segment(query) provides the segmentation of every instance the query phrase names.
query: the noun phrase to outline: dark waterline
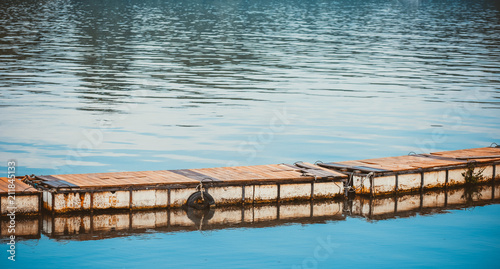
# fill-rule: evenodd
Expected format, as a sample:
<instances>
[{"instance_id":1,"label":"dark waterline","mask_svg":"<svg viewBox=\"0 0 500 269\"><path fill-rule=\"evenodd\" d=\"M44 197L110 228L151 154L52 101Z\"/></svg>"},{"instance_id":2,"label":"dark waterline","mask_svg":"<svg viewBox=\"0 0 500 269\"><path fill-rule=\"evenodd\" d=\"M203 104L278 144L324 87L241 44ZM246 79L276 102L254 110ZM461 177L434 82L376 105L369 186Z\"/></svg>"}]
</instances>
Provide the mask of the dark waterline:
<instances>
[{"instance_id":1,"label":"dark waterline","mask_svg":"<svg viewBox=\"0 0 500 269\"><path fill-rule=\"evenodd\" d=\"M17 175L177 169L237 165L348 160L485 146L498 141L500 130L500 8L496 1L429 1L423 0L307 1L1 1L0 11L0 168L6 174L6 160L18 161ZM335 239L334 252L322 261L316 260L318 269L338 266L369 267L423 266L440 267L497 267L495 259L500 244L498 204L464 210L451 210L449 214L385 220L372 223L349 217L345 221L248 229L225 229L209 232L153 233L96 241L55 241L45 236L19 243L17 268L66 266L137 267L149 262L176 267L276 267L291 268L316 264L310 260L320 240ZM3 254L0 260L1 268L13 266Z\"/></svg>"}]
</instances>

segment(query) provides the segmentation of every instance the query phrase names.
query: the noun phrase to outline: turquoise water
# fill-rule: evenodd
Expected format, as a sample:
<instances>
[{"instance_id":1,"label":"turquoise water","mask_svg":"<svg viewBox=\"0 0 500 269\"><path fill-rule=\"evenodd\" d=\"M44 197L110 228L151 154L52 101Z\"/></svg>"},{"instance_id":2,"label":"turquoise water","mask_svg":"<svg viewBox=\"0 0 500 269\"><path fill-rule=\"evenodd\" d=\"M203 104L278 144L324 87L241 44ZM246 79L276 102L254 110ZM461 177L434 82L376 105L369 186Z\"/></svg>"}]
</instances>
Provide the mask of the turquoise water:
<instances>
[{"instance_id":1,"label":"turquoise water","mask_svg":"<svg viewBox=\"0 0 500 269\"><path fill-rule=\"evenodd\" d=\"M1 1L0 11L0 169L7 173L7 160L17 160L17 175L79 173L194 168L238 165L349 160L485 146L500 140L500 6L494 1L391 0L345 1L121 1ZM388 220L372 223L354 219L323 224L295 225L256 229L217 230L208 235L195 232L177 233L156 233L104 240L58 242L45 237L20 243L18 266L60 264L77 266L89 263L101 267L135 267L150 261L170 262L173 267L285 267L298 266L314 252L316 239L331 235L339 245L328 259L317 263L318 268L338 266L398 266L404 261L412 266L471 266L496 267L492 260L498 249L498 205L447 214ZM0 264L10 266L5 257Z\"/></svg>"}]
</instances>

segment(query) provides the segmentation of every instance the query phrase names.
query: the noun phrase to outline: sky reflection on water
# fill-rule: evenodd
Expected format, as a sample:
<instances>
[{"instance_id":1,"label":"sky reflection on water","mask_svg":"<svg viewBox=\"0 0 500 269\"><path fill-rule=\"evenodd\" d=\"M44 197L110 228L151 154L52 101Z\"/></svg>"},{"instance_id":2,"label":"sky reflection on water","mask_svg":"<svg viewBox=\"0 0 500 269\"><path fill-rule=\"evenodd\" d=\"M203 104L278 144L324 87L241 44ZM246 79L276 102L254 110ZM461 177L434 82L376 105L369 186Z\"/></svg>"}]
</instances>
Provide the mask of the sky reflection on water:
<instances>
[{"instance_id":1,"label":"sky reflection on water","mask_svg":"<svg viewBox=\"0 0 500 269\"><path fill-rule=\"evenodd\" d=\"M368 1L361 2L329 1L286 2L234 1L229 3L196 1L182 2L110 2L56 1L14 3L6 0L3 5L0 95L1 124L7 130L0 135L1 159L17 158L23 173L55 173L164 169L324 160L331 161L405 154L411 151L423 152L482 146L498 141L499 55L498 10L491 3L479 1ZM270 123L279 113L287 115L278 131L270 129ZM89 138L88 132L100 133Z\"/></svg>"}]
</instances>

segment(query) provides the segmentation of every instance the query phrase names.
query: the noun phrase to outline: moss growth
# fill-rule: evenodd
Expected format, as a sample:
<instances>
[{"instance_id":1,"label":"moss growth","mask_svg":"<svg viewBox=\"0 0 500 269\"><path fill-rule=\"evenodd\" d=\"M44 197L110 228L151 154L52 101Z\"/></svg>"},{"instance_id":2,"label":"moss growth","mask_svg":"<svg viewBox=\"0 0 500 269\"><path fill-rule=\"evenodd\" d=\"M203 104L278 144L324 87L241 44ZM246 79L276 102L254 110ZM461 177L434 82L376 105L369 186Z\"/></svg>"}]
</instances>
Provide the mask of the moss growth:
<instances>
[{"instance_id":1,"label":"moss growth","mask_svg":"<svg viewBox=\"0 0 500 269\"><path fill-rule=\"evenodd\" d=\"M484 172L485 168L480 169L476 172L475 170L476 166L474 162L469 162L465 170L462 174L463 178L464 177L466 185L467 184L475 184L483 180L484 176L483 175L483 170Z\"/></svg>"}]
</instances>

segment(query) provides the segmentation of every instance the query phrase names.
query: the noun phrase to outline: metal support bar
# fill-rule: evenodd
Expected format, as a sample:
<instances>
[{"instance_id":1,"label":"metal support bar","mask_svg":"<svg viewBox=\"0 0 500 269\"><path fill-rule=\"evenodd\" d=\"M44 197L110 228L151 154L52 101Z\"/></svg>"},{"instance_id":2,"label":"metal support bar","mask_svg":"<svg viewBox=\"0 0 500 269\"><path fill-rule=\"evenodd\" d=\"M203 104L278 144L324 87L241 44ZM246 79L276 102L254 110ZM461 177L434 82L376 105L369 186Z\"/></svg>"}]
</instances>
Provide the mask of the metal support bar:
<instances>
[{"instance_id":1,"label":"metal support bar","mask_svg":"<svg viewBox=\"0 0 500 269\"><path fill-rule=\"evenodd\" d=\"M374 194L374 178L372 175L370 178L370 194L373 198Z\"/></svg>"},{"instance_id":2,"label":"metal support bar","mask_svg":"<svg viewBox=\"0 0 500 269\"><path fill-rule=\"evenodd\" d=\"M242 199L241 197L242 201L242 204L246 203L245 202L245 187L247 186L243 185L242 188Z\"/></svg>"},{"instance_id":3,"label":"metal support bar","mask_svg":"<svg viewBox=\"0 0 500 269\"><path fill-rule=\"evenodd\" d=\"M280 200L280 194L281 184L277 184L277 202L281 201Z\"/></svg>"},{"instance_id":4,"label":"metal support bar","mask_svg":"<svg viewBox=\"0 0 500 269\"><path fill-rule=\"evenodd\" d=\"M397 192L399 189L399 183L398 174L396 174L395 177L395 191Z\"/></svg>"},{"instance_id":5,"label":"metal support bar","mask_svg":"<svg viewBox=\"0 0 500 269\"><path fill-rule=\"evenodd\" d=\"M496 178L496 165L492 165L492 180L495 180Z\"/></svg>"},{"instance_id":6,"label":"metal support bar","mask_svg":"<svg viewBox=\"0 0 500 269\"><path fill-rule=\"evenodd\" d=\"M423 191L424 185L424 172L422 172L420 173L421 177L421 183L420 190Z\"/></svg>"},{"instance_id":7,"label":"metal support bar","mask_svg":"<svg viewBox=\"0 0 500 269\"><path fill-rule=\"evenodd\" d=\"M310 199L313 200L314 198L314 182L311 182L311 192Z\"/></svg>"},{"instance_id":8,"label":"metal support bar","mask_svg":"<svg viewBox=\"0 0 500 269\"><path fill-rule=\"evenodd\" d=\"M132 190L129 190L129 210L132 210L132 197L133 199L132 195L133 197Z\"/></svg>"},{"instance_id":9,"label":"metal support bar","mask_svg":"<svg viewBox=\"0 0 500 269\"><path fill-rule=\"evenodd\" d=\"M167 189L167 208L170 208L171 204L171 189Z\"/></svg>"},{"instance_id":10,"label":"metal support bar","mask_svg":"<svg viewBox=\"0 0 500 269\"><path fill-rule=\"evenodd\" d=\"M43 204L43 192L41 192L39 193L39 197L38 201L39 203L38 214L42 215L40 214L42 214ZM1 204L0 206L0 213L1 211Z\"/></svg>"},{"instance_id":11,"label":"metal support bar","mask_svg":"<svg viewBox=\"0 0 500 269\"><path fill-rule=\"evenodd\" d=\"M52 195L52 206L51 210L52 208L52 213L56 212L55 211L55 194L57 193L53 192L51 193Z\"/></svg>"},{"instance_id":12,"label":"metal support bar","mask_svg":"<svg viewBox=\"0 0 500 269\"><path fill-rule=\"evenodd\" d=\"M255 202L255 185L253 185L253 190L252 195L253 193L252 198L252 204L256 203Z\"/></svg>"}]
</instances>

